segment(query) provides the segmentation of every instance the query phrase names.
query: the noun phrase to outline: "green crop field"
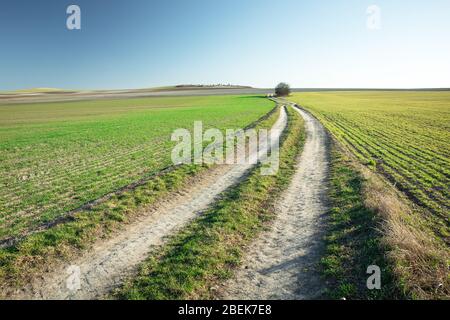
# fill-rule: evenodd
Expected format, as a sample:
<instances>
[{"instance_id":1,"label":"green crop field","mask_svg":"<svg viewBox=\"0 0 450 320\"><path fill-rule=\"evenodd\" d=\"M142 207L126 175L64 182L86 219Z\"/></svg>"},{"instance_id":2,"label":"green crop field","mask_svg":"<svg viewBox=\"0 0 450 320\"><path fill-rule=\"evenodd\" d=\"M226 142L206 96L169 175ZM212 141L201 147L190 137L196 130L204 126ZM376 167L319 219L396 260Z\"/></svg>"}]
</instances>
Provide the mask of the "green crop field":
<instances>
[{"instance_id":1,"label":"green crop field","mask_svg":"<svg viewBox=\"0 0 450 320\"><path fill-rule=\"evenodd\" d=\"M270 111L275 106L273 102L256 96L214 96L210 97L182 97L84 101L78 102L0 105L0 239L18 235L43 223L51 221L69 211L133 182L151 175L170 165L171 148L175 145L170 140L172 131L177 128L193 128L193 121L202 120L205 128L242 128L252 123Z\"/></svg>"},{"instance_id":2,"label":"green crop field","mask_svg":"<svg viewBox=\"0 0 450 320\"><path fill-rule=\"evenodd\" d=\"M298 93L293 95L291 99L312 112L340 142L346 146L363 162L385 176L412 200L421 210L429 223L437 233L445 238L449 238L450 182L450 92L367 92L340 92Z\"/></svg>"}]
</instances>

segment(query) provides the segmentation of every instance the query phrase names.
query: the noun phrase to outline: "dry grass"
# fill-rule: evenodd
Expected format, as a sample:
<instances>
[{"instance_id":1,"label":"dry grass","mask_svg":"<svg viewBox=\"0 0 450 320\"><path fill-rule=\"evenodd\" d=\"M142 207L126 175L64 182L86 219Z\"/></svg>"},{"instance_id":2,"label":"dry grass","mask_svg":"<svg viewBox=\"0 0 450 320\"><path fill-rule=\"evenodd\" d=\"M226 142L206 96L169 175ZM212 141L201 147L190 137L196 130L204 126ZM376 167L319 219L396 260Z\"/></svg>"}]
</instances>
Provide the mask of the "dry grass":
<instances>
[{"instance_id":1,"label":"dry grass","mask_svg":"<svg viewBox=\"0 0 450 320\"><path fill-rule=\"evenodd\" d=\"M381 219L379 228L382 235L382 241L387 249L387 257L392 266L393 273L397 278L399 285L406 295L416 299L450 299L450 290L449 263L450 259L449 250L443 241L437 238L422 217L423 213L404 197L390 184L381 177L355 160L351 164L364 178L363 189L364 205L369 209L377 213ZM347 151L342 151L351 158L355 158Z\"/></svg>"}]
</instances>

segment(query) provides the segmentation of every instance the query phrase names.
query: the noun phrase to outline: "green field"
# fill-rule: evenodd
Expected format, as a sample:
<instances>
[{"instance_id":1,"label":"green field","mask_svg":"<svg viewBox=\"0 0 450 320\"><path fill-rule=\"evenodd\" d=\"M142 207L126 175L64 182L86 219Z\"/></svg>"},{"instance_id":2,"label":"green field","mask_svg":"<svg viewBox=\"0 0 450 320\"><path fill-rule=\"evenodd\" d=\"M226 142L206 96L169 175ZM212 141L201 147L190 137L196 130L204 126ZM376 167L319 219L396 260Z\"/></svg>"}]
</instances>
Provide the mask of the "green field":
<instances>
[{"instance_id":1,"label":"green field","mask_svg":"<svg viewBox=\"0 0 450 320\"><path fill-rule=\"evenodd\" d=\"M339 141L347 147L363 162L385 176L415 203L437 234L447 239L450 235L449 228L450 193L450 92L367 92L340 92L296 93L290 98L313 113Z\"/></svg>"},{"instance_id":2,"label":"green field","mask_svg":"<svg viewBox=\"0 0 450 320\"><path fill-rule=\"evenodd\" d=\"M257 120L276 106L269 100L253 96L215 96L211 97L188 97L85 101L78 102L0 105L0 239L17 235L40 224L51 221L71 210L140 179L150 176L171 164L170 155L174 143L170 141L171 132L177 128L193 128L193 121L202 120L205 128L242 128Z\"/></svg>"}]
</instances>

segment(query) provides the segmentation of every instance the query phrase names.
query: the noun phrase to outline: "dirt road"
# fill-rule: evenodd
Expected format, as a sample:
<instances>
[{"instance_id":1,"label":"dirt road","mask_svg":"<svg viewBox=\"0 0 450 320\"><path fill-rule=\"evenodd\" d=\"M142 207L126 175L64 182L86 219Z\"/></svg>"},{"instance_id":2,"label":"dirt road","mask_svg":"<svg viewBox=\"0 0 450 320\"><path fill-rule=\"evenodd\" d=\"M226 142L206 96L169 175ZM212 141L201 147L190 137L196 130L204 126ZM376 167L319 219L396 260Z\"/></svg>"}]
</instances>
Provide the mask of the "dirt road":
<instances>
[{"instance_id":1,"label":"dirt road","mask_svg":"<svg viewBox=\"0 0 450 320\"><path fill-rule=\"evenodd\" d=\"M278 215L270 231L263 233L259 239L250 246L247 256L241 268L237 271L236 276L225 284L222 295L226 299L312 299L320 297L324 287L317 272L317 266L322 248L322 233L323 219L327 209L327 186L329 158L329 139L325 130L319 122L307 112L297 109L306 122L307 136L303 152L299 160L297 169L290 186L278 203L277 208Z\"/></svg>"},{"instance_id":2,"label":"dirt road","mask_svg":"<svg viewBox=\"0 0 450 320\"><path fill-rule=\"evenodd\" d=\"M120 234L107 241L100 241L88 252L69 264L64 265L55 270L21 290L10 295L14 299L90 299L101 298L108 294L111 290L120 285L126 277L130 275L136 270L136 266L145 259L155 246L163 244L168 236L172 234L200 215L223 191L239 182L252 165L247 164L243 165L219 166L204 176L187 190L165 201L142 216L140 220L127 226ZM285 109L281 107L280 116L272 128L283 131L287 123L287 117Z\"/></svg>"}]
</instances>

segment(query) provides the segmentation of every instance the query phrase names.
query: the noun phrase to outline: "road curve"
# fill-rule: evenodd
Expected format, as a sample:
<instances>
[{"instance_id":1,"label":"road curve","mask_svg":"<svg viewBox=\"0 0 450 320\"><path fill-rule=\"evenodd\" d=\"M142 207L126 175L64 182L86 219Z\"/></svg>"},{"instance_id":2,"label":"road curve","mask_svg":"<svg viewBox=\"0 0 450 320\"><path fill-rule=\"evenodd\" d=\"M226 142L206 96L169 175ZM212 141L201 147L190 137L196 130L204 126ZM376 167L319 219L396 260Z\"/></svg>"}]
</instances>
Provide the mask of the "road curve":
<instances>
[{"instance_id":1,"label":"road curve","mask_svg":"<svg viewBox=\"0 0 450 320\"><path fill-rule=\"evenodd\" d=\"M296 172L290 185L277 204L277 216L270 230L262 234L257 241L250 246L244 262L241 268L237 270L234 278L227 282L221 292L221 298L227 299L258 300L274 299L282 300L314 299L320 297L324 290L324 286L317 271L323 245L322 239L323 219L328 209L327 191L329 160L329 138L321 123L306 111L295 108L305 120L307 135L303 152L298 162Z\"/></svg>"},{"instance_id":2,"label":"road curve","mask_svg":"<svg viewBox=\"0 0 450 320\"><path fill-rule=\"evenodd\" d=\"M138 221L129 225L112 239L105 241L100 241L89 251L77 259L56 269L22 289L7 295L11 299L44 299L48 300L77 299L95 299L102 298L122 283L125 278L135 272L137 265L142 262L155 247L164 243L169 235L173 234L207 209L221 193L238 182L253 165L246 164L243 165L219 166L209 172L187 190L181 192L148 212ZM285 109L281 108L279 117L273 127L280 133L287 127L287 115Z\"/></svg>"}]
</instances>

